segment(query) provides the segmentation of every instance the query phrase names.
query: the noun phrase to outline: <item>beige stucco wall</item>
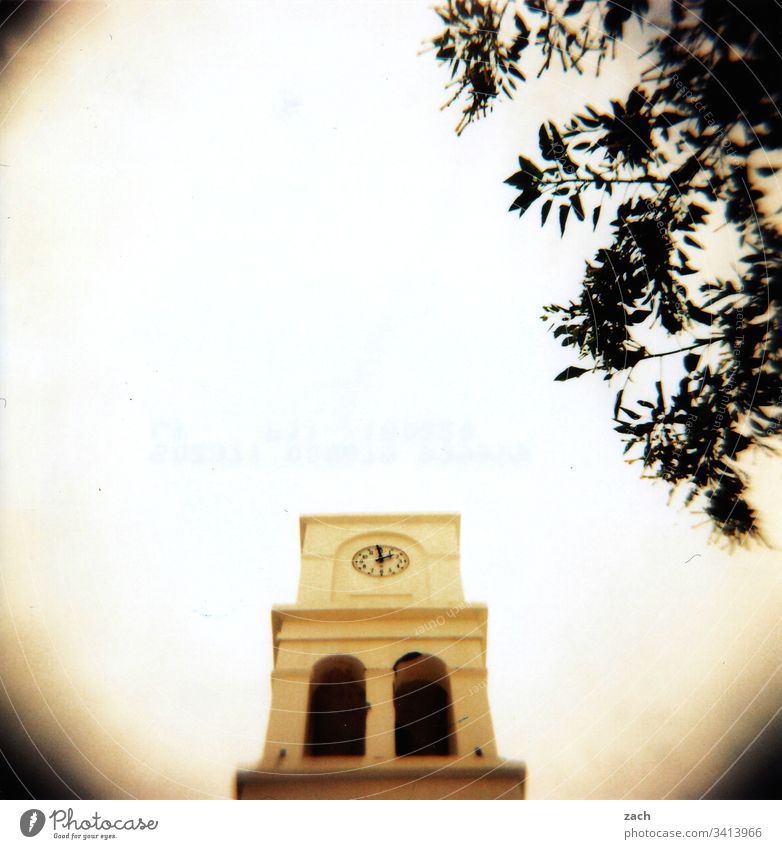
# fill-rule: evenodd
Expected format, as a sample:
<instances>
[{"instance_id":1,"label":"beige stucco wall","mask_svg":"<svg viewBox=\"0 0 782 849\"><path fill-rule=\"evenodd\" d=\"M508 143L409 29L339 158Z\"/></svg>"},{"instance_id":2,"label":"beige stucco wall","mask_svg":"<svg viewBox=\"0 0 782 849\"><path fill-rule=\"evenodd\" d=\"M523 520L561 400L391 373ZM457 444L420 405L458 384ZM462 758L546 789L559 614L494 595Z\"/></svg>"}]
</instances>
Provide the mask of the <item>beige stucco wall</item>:
<instances>
[{"instance_id":1,"label":"beige stucco wall","mask_svg":"<svg viewBox=\"0 0 782 849\"><path fill-rule=\"evenodd\" d=\"M237 798L244 799L433 799L473 800L488 799L521 800L525 795L525 770L523 764L506 762L498 765L465 767L438 763L422 764L418 767L383 770L370 768L355 772L338 771L338 764L324 772L301 773L242 771L237 775Z\"/></svg>"},{"instance_id":2,"label":"beige stucco wall","mask_svg":"<svg viewBox=\"0 0 782 849\"><path fill-rule=\"evenodd\" d=\"M391 514L358 516L306 516L301 518L301 570L297 603L302 605L381 606L418 604L429 606L454 604L464 600L459 565L459 516L455 514ZM351 559L356 550L381 541L404 550L410 556L410 567L401 574L380 579L358 574L351 566Z\"/></svg>"},{"instance_id":3,"label":"beige stucco wall","mask_svg":"<svg viewBox=\"0 0 782 849\"><path fill-rule=\"evenodd\" d=\"M482 605L463 605L458 608L420 609L415 616L411 611L384 610L379 618L377 608L323 611L297 606L274 609L276 659L272 679L272 699L264 758L266 767L276 765L284 748L286 766L308 761L303 752L305 741L308 697L312 669L319 660L332 655L347 654L357 658L366 668L367 701L371 706L367 713L366 753L362 761L365 765L389 762L394 756L394 735L393 666L400 657L414 650L437 657L447 665L453 715L453 746L457 755L471 754L477 746L488 757L497 757L487 695L487 671L485 666L486 608Z\"/></svg>"}]
</instances>

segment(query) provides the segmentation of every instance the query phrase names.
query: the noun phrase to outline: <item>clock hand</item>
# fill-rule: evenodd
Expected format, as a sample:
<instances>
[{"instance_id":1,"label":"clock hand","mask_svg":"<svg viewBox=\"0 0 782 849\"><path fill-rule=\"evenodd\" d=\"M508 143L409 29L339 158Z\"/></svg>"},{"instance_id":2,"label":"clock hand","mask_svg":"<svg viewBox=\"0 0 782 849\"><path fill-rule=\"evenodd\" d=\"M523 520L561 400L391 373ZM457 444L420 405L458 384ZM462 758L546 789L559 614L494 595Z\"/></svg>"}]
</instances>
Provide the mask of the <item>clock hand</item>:
<instances>
[{"instance_id":1,"label":"clock hand","mask_svg":"<svg viewBox=\"0 0 782 849\"><path fill-rule=\"evenodd\" d=\"M383 557L382 548L379 544L377 545L376 546L377 550L380 561L382 561Z\"/></svg>"}]
</instances>

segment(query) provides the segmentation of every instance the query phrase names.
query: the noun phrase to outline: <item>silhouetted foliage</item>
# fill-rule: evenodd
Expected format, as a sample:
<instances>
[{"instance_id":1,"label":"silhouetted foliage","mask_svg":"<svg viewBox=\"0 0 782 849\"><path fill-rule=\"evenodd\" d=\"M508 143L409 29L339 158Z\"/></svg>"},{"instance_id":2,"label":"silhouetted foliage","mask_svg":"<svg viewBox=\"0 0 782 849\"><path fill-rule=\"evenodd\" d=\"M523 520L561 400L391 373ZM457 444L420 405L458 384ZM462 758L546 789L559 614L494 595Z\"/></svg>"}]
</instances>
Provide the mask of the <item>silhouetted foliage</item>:
<instances>
[{"instance_id":1,"label":"silhouetted foliage","mask_svg":"<svg viewBox=\"0 0 782 849\"><path fill-rule=\"evenodd\" d=\"M502 5L453 0L436 8L447 29L432 41L438 59L449 66L456 99L465 102L457 133L492 109L498 97L520 97L519 83L556 65L567 73L597 74L622 38L644 39L646 47L633 88L603 111L589 105L563 122L547 121L539 128L538 149L519 156L519 169L505 181L517 192L510 209L522 215L538 208L544 225L553 209L562 235L572 219L596 226L603 211L611 215L612 243L588 261L580 293L570 304L545 306L543 317L564 346L572 347L585 367L571 366L555 378L564 381L590 372L625 378L614 408L615 428L625 438L627 459L641 461L647 475L687 489L687 501L699 503L721 533L736 541L759 535L755 513L746 499L747 478L736 462L749 448L771 449L770 438L782 430L782 239L777 212L759 205L764 180L776 175L782 157L782 114L777 108L782 90L782 8L776 3L735 4L729 0L692 0L686 4L637 0L520 0ZM708 279L702 268L702 238L719 227L734 234L739 247L730 279ZM627 398L635 371L644 361L664 357L682 364L678 388L657 381L649 397ZM671 338L663 350L648 350L649 338Z\"/></svg>"}]
</instances>

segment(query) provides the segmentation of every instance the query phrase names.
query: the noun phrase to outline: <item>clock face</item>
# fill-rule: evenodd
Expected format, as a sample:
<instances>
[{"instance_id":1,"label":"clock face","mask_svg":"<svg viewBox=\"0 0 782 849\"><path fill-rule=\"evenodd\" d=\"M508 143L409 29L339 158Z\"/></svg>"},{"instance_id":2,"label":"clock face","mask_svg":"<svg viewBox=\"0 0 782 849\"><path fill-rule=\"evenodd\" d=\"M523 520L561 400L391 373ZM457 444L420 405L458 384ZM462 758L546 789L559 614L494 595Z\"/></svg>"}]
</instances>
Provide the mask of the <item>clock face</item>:
<instances>
[{"instance_id":1,"label":"clock face","mask_svg":"<svg viewBox=\"0 0 782 849\"><path fill-rule=\"evenodd\" d=\"M352 563L354 568L361 573L369 575L383 577L400 573L409 565L408 555L400 549L394 546L375 544L361 549L353 556Z\"/></svg>"}]
</instances>

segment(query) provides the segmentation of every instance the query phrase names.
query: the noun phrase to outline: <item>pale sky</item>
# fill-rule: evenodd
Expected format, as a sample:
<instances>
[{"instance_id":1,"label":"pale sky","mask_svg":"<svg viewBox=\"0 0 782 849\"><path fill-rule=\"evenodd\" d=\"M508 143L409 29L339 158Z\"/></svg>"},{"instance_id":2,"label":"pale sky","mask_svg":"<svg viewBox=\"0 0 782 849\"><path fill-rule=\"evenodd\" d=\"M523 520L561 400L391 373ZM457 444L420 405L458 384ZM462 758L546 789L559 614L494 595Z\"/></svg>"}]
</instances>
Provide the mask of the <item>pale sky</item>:
<instances>
[{"instance_id":1,"label":"pale sky","mask_svg":"<svg viewBox=\"0 0 782 849\"><path fill-rule=\"evenodd\" d=\"M446 71L418 50L439 25L427 2L139 2L69 3L18 51L0 79L2 322L2 641L10 661L3 678L30 733L53 758L72 765L97 797L230 797L235 769L258 760L266 728L271 667L270 605L294 602L298 577L298 517L301 513L454 511L462 514L462 574L467 599L489 603L490 701L501 755L528 763L530 798L673 798L704 793L772 717L780 697L780 550L759 547L732 555L710 543L705 518L667 505L667 489L641 480L610 425L615 389L596 377L560 384L551 379L572 360L540 322L541 305L575 296L585 260L605 234L574 230L567 238L506 213L514 194L503 182L552 109L563 116L584 102L582 83L555 79L455 137L456 111L441 112ZM757 499L768 539L782 545L779 459L759 462ZM624 88L610 67L592 98Z\"/></svg>"}]
</instances>

